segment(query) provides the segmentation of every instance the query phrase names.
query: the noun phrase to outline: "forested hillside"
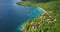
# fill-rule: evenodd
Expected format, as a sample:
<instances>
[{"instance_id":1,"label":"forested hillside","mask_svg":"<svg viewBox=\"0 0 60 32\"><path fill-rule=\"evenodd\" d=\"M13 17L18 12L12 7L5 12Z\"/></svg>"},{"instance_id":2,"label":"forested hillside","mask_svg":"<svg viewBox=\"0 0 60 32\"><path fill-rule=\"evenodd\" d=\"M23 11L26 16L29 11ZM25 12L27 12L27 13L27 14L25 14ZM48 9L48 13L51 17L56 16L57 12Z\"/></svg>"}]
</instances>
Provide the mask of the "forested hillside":
<instances>
[{"instance_id":1,"label":"forested hillside","mask_svg":"<svg viewBox=\"0 0 60 32\"><path fill-rule=\"evenodd\" d=\"M21 29L25 32L60 32L60 0L21 0L24 2L17 2L18 6L19 5L27 7L25 6L30 7L30 6L34 7L38 7L43 8L46 12L47 10L48 14L44 14L40 16L38 16L38 17L27 21L25 25L24 26L23 25L24 29L23 28ZM31 23L32 23L32 24L31 25Z\"/></svg>"}]
</instances>

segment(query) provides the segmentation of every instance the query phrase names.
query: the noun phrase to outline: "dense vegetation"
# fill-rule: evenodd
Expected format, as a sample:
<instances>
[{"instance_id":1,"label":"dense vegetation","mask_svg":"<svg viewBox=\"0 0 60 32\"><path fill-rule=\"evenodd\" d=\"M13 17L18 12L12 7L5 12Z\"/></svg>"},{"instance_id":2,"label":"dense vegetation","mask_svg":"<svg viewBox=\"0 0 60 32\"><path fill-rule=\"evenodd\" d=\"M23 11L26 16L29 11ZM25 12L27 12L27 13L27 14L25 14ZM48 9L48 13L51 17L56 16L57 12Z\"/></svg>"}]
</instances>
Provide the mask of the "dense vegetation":
<instances>
[{"instance_id":1,"label":"dense vegetation","mask_svg":"<svg viewBox=\"0 0 60 32\"><path fill-rule=\"evenodd\" d=\"M60 15L59 14L60 14L60 0L23 0L23 2L17 2L18 5L26 6L25 7L28 6L29 7L29 6L33 6L33 7L39 7L44 9L49 12L48 14L43 14L44 15L38 16L38 17L27 21L26 23L23 27L26 27L24 29L22 28L24 32L60 32ZM47 20L47 19L50 19L50 20ZM40 18L42 16L42 18ZM45 17L44 19L43 17ZM48 15L49 14L49 15ZM32 23L32 24L31 24Z\"/></svg>"}]
</instances>

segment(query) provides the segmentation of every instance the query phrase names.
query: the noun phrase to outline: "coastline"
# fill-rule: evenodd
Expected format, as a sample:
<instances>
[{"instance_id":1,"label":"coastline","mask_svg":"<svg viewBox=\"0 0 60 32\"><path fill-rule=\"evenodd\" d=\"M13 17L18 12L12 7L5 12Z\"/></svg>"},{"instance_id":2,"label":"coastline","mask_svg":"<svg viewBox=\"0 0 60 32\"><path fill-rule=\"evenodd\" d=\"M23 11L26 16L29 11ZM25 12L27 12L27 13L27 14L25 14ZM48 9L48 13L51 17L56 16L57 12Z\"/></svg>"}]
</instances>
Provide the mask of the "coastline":
<instances>
[{"instance_id":1,"label":"coastline","mask_svg":"<svg viewBox=\"0 0 60 32\"><path fill-rule=\"evenodd\" d=\"M20 26L20 30L23 31L22 26L23 28L25 24L30 20L33 20L31 19L30 19L25 22ZM48 13L43 9L44 8L39 8L39 12L40 10L40 9L44 12L41 14L41 16L45 13ZM40 16L39 14L38 16L32 19L38 18L37 17Z\"/></svg>"},{"instance_id":2,"label":"coastline","mask_svg":"<svg viewBox=\"0 0 60 32\"><path fill-rule=\"evenodd\" d=\"M28 3L28 1L25 2L22 2L22 4L19 5L23 5L23 6L37 6L38 9L40 9L44 12L41 16L38 17L33 19L33 18L31 23L29 23L31 21L29 20L24 23L26 24L26 26L24 25L25 29L23 31L31 32L32 31L33 32L33 31L39 31L40 32L40 28L43 28L43 29L41 29L41 31L43 32L43 31L47 31L48 32L58 31L59 32L60 30L59 29L60 27L59 25L56 25L56 24L60 24L59 22L59 15L58 14L59 14L59 8L60 6L58 5L60 3L59 0L51 1L51 2L46 2L46 3L43 3L43 2L42 3L34 3L32 2L32 5L31 2ZM45 26L40 26L40 25L42 25L42 22ZM34 26L34 25L39 25L39 26ZM57 4L57 7L56 7L56 4ZM28 22L27 24L25 23ZM37 22L39 23L37 24ZM30 25L32 23L32 25ZM28 26L27 28L26 26ZM46 30L47 28L48 30ZM47 9L45 10L45 9ZM49 10L47 11L47 10ZM40 18L40 17L42 17ZM30 27L30 26L32 26ZM38 27L40 27L38 28ZM42 31L42 30L44 30ZM19 3L18 4L19 4ZM24 4L24 5L23 5ZM30 5L31 4L31 5ZM40 8L41 7L41 8ZM35 20L34 20L35 19ZM40 19L41 19L41 20ZM52 28L51 28L52 27ZM29 29L28 28L29 28ZM37 28L37 29L36 28ZM28 29L28 30L27 30ZM31 29L31 30L30 29Z\"/></svg>"},{"instance_id":3,"label":"coastline","mask_svg":"<svg viewBox=\"0 0 60 32\"><path fill-rule=\"evenodd\" d=\"M37 25L37 23L36 22L38 22L39 25L42 25L39 22L41 22L42 20L44 20L44 19L47 20L45 22L48 22L46 24L49 24L55 22L54 20L56 20L56 19L53 19L53 21L50 21L52 18L51 18L52 16L50 16L48 15L49 14L48 11L45 10L43 8L40 8L38 7L39 10L40 12L42 10L44 12L40 16L38 16L36 18L34 18L31 20L31 19L29 19L25 22L19 27L20 28L20 31L27 31L28 28L26 26L30 27L29 29L31 28L30 26L31 26L31 24L34 25L33 23L35 23L35 25ZM48 15L48 19L46 18L47 16L43 16L47 14ZM32 26L32 29L34 29L34 26ZM36 22L34 22L34 19L35 19ZM43 28L39 26L39 28ZM50 17L51 19L49 20ZM40 21L39 19L41 19ZM49 26L49 25L46 25ZM40 9L42 9L40 10ZM38 18L36 19L36 18ZM30 22L30 21L32 21ZM37 21L36 21L37 20ZM38 21L39 20L39 21Z\"/></svg>"},{"instance_id":4,"label":"coastline","mask_svg":"<svg viewBox=\"0 0 60 32\"><path fill-rule=\"evenodd\" d=\"M39 10L41 9L44 13L48 14L48 13L45 9L41 8ZM39 7L38 6L38 8L39 8Z\"/></svg>"}]
</instances>

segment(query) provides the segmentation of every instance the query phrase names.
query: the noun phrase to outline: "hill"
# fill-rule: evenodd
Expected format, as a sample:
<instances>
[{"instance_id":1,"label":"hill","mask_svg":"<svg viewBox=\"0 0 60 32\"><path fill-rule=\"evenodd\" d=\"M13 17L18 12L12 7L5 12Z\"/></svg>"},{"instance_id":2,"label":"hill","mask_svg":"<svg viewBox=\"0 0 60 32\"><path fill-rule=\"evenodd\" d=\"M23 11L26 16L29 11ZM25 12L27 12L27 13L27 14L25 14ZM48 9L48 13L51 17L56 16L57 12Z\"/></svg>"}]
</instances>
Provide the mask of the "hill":
<instances>
[{"instance_id":1,"label":"hill","mask_svg":"<svg viewBox=\"0 0 60 32\"><path fill-rule=\"evenodd\" d=\"M46 0L23 0L23 2L17 2L18 6L19 5L27 7L26 6L30 7L28 6L37 7L43 8L46 12L47 10L48 14L44 13L43 15L39 16L38 17L27 21L23 27L22 26L22 31L27 32L60 32L60 0L48 0L50 1Z\"/></svg>"}]
</instances>

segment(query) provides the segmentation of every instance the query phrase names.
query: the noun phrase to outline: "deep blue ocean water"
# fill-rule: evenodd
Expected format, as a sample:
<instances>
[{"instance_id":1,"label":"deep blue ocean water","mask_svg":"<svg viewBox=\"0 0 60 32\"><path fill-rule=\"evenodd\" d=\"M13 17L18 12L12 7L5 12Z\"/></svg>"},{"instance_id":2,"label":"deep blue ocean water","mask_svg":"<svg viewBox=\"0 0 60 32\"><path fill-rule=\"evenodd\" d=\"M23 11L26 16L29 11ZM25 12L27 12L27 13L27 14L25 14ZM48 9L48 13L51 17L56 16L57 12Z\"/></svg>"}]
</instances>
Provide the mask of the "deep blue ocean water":
<instances>
[{"instance_id":1,"label":"deep blue ocean water","mask_svg":"<svg viewBox=\"0 0 60 32\"><path fill-rule=\"evenodd\" d=\"M18 32L16 30L17 26L21 24L27 20L33 17L34 19L34 14L36 18L36 15L38 15L39 13L36 11L35 13L34 11L33 9L33 12L31 8L27 8L23 6L19 6L15 3L21 1L19 0L0 0L0 32ZM37 12L38 14L36 14L36 13ZM31 11L30 12L30 10L31 10Z\"/></svg>"}]
</instances>

